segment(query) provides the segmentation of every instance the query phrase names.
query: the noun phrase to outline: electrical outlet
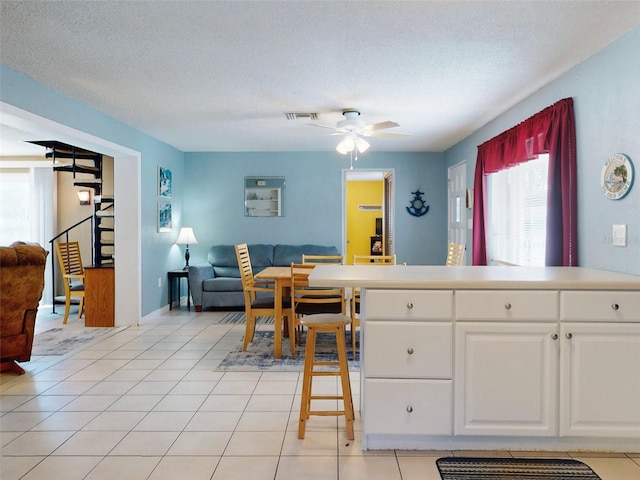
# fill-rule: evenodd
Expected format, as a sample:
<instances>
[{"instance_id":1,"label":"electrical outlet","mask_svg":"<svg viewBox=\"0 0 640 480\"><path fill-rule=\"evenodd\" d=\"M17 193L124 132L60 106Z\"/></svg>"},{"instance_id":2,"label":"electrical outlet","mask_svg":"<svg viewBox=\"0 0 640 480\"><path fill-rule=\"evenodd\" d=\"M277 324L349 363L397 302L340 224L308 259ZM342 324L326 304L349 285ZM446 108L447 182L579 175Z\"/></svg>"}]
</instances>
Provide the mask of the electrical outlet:
<instances>
[{"instance_id":1,"label":"electrical outlet","mask_svg":"<svg viewBox=\"0 0 640 480\"><path fill-rule=\"evenodd\" d=\"M162 278L160 277L158 277L158 287L161 288L162 286Z\"/></svg>"}]
</instances>

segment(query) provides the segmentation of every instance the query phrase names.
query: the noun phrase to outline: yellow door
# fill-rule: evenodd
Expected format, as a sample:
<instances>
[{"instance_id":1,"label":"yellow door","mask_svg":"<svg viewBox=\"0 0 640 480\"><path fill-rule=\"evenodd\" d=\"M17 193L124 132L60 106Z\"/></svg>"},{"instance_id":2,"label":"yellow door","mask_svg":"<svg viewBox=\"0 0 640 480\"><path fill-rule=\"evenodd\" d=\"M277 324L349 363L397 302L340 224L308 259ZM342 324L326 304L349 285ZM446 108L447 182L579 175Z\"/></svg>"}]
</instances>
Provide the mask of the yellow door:
<instances>
[{"instance_id":1,"label":"yellow door","mask_svg":"<svg viewBox=\"0 0 640 480\"><path fill-rule=\"evenodd\" d=\"M370 255L371 237L376 235L376 218L383 218L384 180L362 181L350 181L346 181L346 229L347 247L345 263L352 264L354 255Z\"/></svg>"}]
</instances>

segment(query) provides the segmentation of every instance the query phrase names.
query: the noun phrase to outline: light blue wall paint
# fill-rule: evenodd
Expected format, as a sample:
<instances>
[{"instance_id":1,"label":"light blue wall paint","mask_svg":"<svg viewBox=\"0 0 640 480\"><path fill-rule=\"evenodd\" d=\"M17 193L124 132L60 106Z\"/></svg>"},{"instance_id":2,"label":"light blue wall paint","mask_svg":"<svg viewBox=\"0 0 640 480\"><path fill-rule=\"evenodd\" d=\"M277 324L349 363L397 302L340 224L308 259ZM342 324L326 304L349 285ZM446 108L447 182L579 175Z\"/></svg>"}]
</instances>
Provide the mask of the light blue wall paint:
<instances>
[{"instance_id":1,"label":"light blue wall paint","mask_svg":"<svg viewBox=\"0 0 640 480\"><path fill-rule=\"evenodd\" d=\"M472 186L478 145L563 98L573 97L576 120L578 171L578 259L581 266L640 275L640 39L640 27L637 27L604 49L468 137L445 153L447 166L466 160L468 185ZM608 200L600 191L600 174L605 161L615 152L629 155L635 167L636 182L625 198L617 201ZM612 224L627 224L628 247L613 247L611 243ZM471 235L467 242L471 246Z\"/></svg>"},{"instance_id":2,"label":"light blue wall paint","mask_svg":"<svg viewBox=\"0 0 640 480\"><path fill-rule=\"evenodd\" d=\"M209 247L214 244L257 243L319 244L336 246L342 251L342 234L343 170L349 166L348 159L334 152L290 152L234 153L185 153L185 181L184 207L186 222L193 227L199 243L191 248L192 264L205 263ZM442 264L446 255L446 191L441 181L445 172L442 153L398 153L368 152L360 157L356 167L370 169L395 169L395 198L396 252L399 261L405 261L411 264ZM285 217L244 217L244 176L282 176L286 178ZM428 214L419 218L410 216L405 210L417 186L426 193L425 198L431 208Z\"/></svg>"},{"instance_id":3,"label":"light blue wall paint","mask_svg":"<svg viewBox=\"0 0 640 480\"><path fill-rule=\"evenodd\" d=\"M63 95L4 65L0 65L0 100L21 109L61 124L129 148L141 152L141 190L142 204L141 208L142 288L142 316L159 308L167 302L167 291L166 274L167 270L182 267L184 260L181 251L174 243L180 228L176 228L170 233L158 233L156 225L157 207L157 165L172 169L174 184L172 203L175 227L180 227L182 208L184 154L178 150L120 122L75 100ZM162 278L164 284L160 289L157 285L157 278ZM117 248L127 248L121 245Z\"/></svg>"}]
</instances>

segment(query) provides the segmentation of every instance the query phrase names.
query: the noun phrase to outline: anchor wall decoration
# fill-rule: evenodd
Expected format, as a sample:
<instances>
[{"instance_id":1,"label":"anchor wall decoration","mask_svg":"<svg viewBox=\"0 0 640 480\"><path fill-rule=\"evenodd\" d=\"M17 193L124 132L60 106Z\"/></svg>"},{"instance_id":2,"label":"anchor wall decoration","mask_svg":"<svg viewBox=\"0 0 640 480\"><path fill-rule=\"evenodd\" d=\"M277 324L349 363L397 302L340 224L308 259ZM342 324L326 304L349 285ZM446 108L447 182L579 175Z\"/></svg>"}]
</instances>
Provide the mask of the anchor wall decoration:
<instances>
[{"instance_id":1,"label":"anchor wall decoration","mask_svg":"<svg viewBox=\"0 0 640 480\"><path fill-rule=\"evenodd\" d=\"M418 217L425 215L429 210L429 206L425 204L424 200L422 199L422 195L424 195L424 192L420 192L419 188L414 192L410 192L415 196L410 202L410 206L406 207L407 212L412 215Z\"/></svg>"}]
</instances>

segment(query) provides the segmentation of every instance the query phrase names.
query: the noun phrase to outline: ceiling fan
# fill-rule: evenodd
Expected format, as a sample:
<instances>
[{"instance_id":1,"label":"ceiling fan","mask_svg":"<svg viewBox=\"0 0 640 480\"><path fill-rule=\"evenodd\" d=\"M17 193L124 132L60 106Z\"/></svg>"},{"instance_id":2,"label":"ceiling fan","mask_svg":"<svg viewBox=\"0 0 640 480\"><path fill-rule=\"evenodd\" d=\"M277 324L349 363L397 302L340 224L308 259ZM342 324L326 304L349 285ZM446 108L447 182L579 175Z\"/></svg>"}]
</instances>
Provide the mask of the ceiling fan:
<instances>
[{"instance_id":1,"label":"ceiling fan","mask_svg":"<svg viewBox=\"0 0 640 480\"><path fill-rule=\"evenodd\" d=\"M343 135L346 137L337 145L336 150L341 153L346 154L355 150L361 153L367 150L370 145L363 137L375 137L398 138L410 135L411 134L382 132L380 130L398 127L398 123L392 121L388 121L372 124L367 124L364 120L360 118L360 112L353 109L345 109L342 113L345 119L337 122L336 127L319 124L311 124L311 125L334 130L331 135Z\"/></svg>"}]
</instances>

